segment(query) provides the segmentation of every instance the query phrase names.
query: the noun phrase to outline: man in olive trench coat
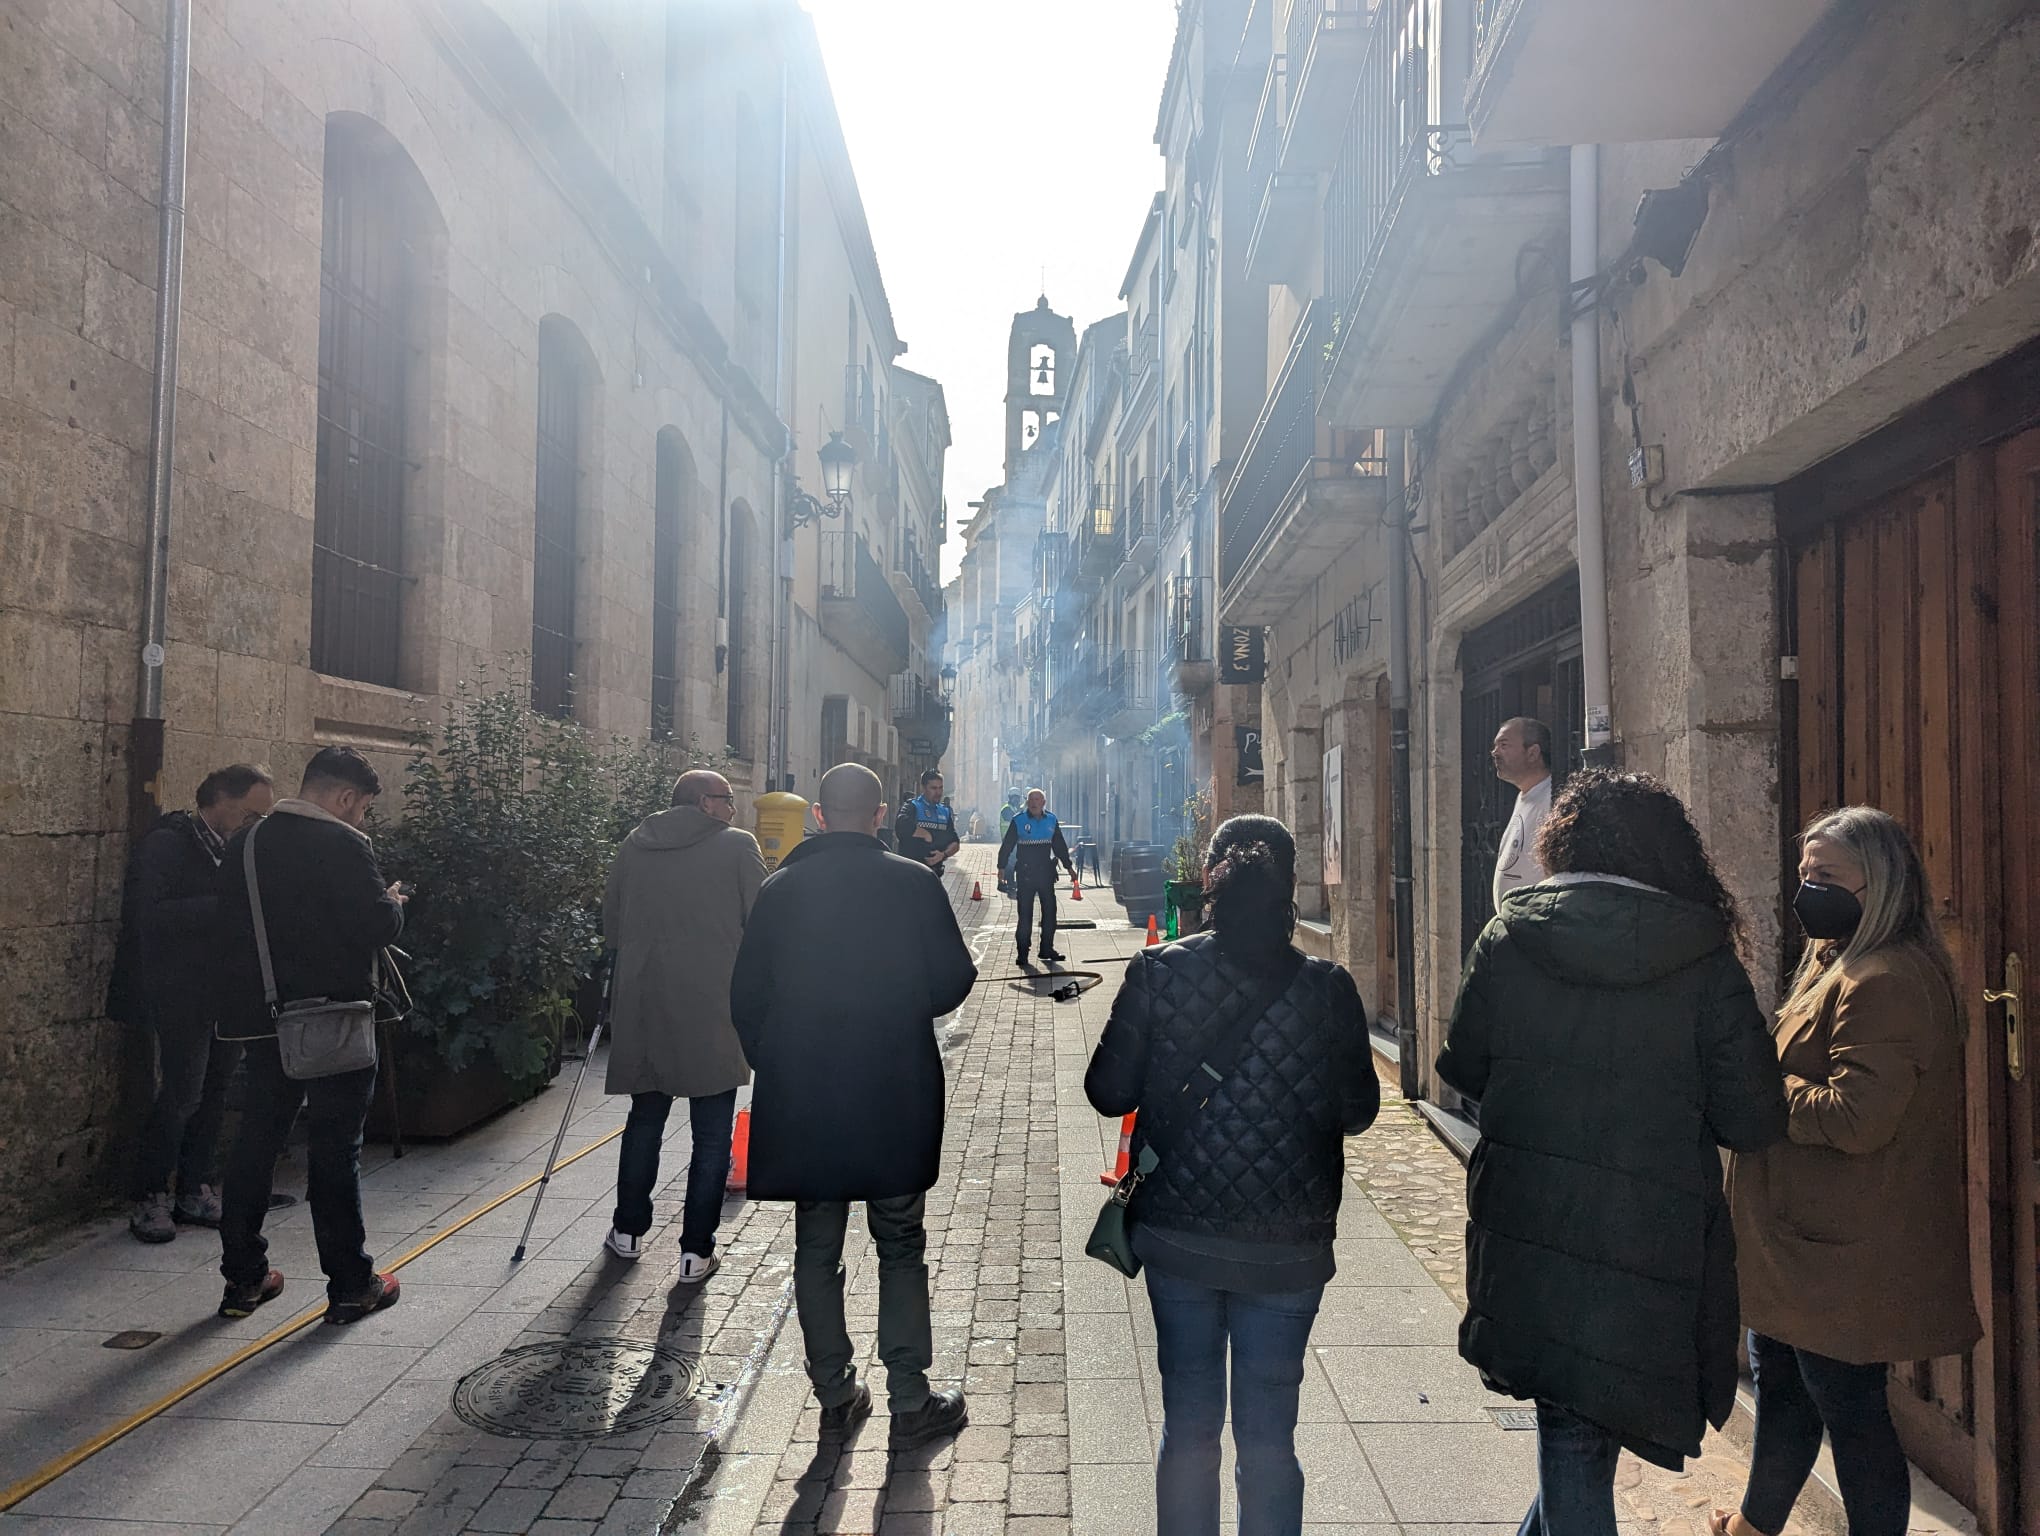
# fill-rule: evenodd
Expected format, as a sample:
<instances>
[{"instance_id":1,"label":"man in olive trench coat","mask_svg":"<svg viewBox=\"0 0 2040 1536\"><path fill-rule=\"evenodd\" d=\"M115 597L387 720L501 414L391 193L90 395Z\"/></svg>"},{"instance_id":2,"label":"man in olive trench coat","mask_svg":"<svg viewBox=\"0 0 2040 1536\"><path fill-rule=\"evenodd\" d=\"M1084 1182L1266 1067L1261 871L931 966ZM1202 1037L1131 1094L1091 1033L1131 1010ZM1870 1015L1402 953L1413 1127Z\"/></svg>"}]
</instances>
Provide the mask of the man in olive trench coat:
<instances>
[{"instance_id":1,"label":"man in olive trench coat","mask_svg":"<svg viewBox=\"0 0 2040 1536\"><path fill-rule=\"evenodd\" d=\"M610 1004L607 1092L631 1095L632 1103L621 1145L617 1203L607 1247L620 1258L635 1260L650 1224L664 1128L674 1098L687 1097L693 1145L681 1226L682 1281L704 1281L717 1265L715 1242L728 1174L736 1093L751 1077L729 1010L731 976L744 928L766 871L754 836L733 826L735 795L721 774L699 769L681 776L673 790L673 807L644 819L622 846L608 876L603 913L604 940L617 952Z\"/></svg>"}]
</instances>

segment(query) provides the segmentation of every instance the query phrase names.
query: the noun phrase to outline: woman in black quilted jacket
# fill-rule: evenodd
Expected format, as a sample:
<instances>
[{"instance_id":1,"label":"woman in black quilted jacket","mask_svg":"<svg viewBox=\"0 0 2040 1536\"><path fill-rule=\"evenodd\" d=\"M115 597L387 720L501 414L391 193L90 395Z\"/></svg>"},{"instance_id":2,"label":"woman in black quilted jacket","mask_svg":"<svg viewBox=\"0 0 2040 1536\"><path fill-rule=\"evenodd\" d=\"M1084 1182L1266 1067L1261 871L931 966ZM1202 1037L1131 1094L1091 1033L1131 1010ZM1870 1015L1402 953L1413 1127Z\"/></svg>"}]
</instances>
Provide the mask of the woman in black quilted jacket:
<instances>
[{"instance_id":1,"label":"woman in black quilted jacket","mask_svg":"<svg viewBox=\"0 0 2040 1536\"><path fill-rule=\"evenodd\" d=\"M1380 1107L1363 1004L1350 974L1335 964L1305 957L1293 947L1295 847L1288 829L1272 818L1242 815L1218 828L1204 876L1212 930L1183 942L1143 950L1132 962L1086 1076L1086 1096L1102 1115L1141 1111L1132 1151L1138 1165L1157 1157L1129 1205L1134 1248L1144 1267L1155 1321L1166 1420L1156 1474L1159 1536L1217 1536L1220 1524L1219 1478L1230 1350L1239 1536L1294 1536L1302 1525L1304 1477L1293 1446L1306 1345L1325 1285L1334 1273L1333 1242L1344 1179L1342 1138L1367 1129Z\"/></svg>"}]
</instances>

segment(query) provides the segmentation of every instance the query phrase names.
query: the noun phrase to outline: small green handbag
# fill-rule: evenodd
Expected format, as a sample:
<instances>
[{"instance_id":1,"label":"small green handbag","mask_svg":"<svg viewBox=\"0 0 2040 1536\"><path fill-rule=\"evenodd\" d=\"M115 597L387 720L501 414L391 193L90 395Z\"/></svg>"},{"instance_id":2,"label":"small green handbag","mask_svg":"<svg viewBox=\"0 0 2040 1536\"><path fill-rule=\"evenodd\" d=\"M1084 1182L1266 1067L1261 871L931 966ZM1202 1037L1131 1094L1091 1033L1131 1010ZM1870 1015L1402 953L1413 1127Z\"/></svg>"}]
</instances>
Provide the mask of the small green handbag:
<instances>
[{"instance_id":1,"label":"small green handbag","mask_svg":"<svg viewBox=\"0 0 2040 1536\"><path fill-rule=\"evenodd\" d=\"M1159 1166L1159 1158L1150 1145L1143 1148L1137 1166L1120 1179L1099 1213L1085 1248L1086 1255L1105 1263L1128 1278L1135 1278L1140 1274L1141 1265L1133 1250L1128 1219L1128 1205L1140 1182Z\"/></svg>"}]
</instances>

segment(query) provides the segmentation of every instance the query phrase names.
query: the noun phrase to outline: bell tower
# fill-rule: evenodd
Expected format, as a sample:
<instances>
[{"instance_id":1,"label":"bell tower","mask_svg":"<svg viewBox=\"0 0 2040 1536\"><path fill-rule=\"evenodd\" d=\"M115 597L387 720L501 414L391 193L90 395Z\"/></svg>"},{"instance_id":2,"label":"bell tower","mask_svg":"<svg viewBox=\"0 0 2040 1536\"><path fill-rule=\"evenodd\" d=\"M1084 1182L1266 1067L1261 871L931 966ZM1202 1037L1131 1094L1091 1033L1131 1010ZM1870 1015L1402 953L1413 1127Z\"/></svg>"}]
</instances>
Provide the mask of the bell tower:
<instances>
[{"instance_id":1,"label":"bell tower","mask_svg":"<svg viewBox=\"0 0 2040 1536\"><path fill-rule=\"evenodd\" d=\"M1044 294L1032 310L1016 314L1010 334L1007 376L1005 478L1011 484L1019 458L1062 413L1068 386L1068 373L1075 360L1076 342L1073 321L1052 311Z\"/></svg>"}]
</instances>

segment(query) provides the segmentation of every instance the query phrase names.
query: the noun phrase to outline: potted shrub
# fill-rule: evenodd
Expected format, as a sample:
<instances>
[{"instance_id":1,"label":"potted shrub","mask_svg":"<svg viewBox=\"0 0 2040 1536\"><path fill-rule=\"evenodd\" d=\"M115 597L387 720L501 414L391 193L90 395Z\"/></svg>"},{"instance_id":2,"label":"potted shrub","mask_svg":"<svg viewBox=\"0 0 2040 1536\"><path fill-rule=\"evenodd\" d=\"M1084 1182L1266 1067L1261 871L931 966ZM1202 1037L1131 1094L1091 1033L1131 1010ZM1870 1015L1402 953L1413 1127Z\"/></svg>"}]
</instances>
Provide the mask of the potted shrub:
<instances>
[{"instance_id":1,"label":"potted shrub","mask_svg":"<svg viewBox=\"0 0 2040 1536\"><path fill-rule=\"evenodd\" d=\"M1213 802L1209 792L1201 789L1184 802L1180 815L1181 833L1177 836L1169 858L1166 892L1171 930L1178 937L1202 931L1204 917L1204 869L1206 853L1212 832Z\"/></svg>"},{"instance_id":2,"label":"potted shrub","mask_svg":"<svg viewBox=\"0 0 2040 1536\"><path fill-rule=\"evenodd\" d=\"M600 755L586 732L572 723L535 714L522 687L485 689L463 683L448 703L443 724L421 724L414 736L402 821L382 835L385 870L415 884L402 940L415 1012L397 1032L395 1079L403 1128L408 1135L447 1136L537 1092L557 1070L560 1042L580 983L598 956L601 890L613 848L613 806Z\"/></svg>"}]
</instances>

